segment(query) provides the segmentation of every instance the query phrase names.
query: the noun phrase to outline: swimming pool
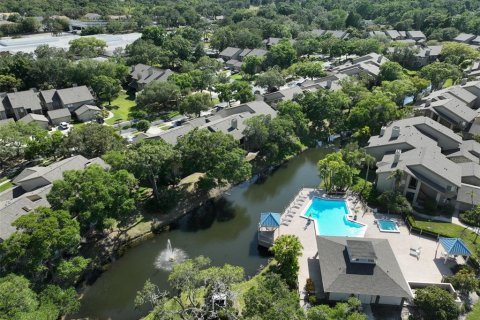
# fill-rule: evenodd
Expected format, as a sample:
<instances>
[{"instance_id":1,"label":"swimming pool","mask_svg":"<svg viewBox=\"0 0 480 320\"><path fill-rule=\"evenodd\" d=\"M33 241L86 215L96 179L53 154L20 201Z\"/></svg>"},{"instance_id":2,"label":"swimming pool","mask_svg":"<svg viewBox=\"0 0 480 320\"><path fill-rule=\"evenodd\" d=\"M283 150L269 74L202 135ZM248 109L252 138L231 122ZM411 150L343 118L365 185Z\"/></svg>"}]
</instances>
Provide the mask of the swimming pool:
<instances>
[{"instance_id":1,"label":"swimming pool","mask_svg":"<svg viewBox=\"0 0 480 320\"><path fill-rule=\"evenodd\" d=\"M383 232L399 233L400 232L399 230L396 222L391 220L384 219L380 219L376 221L380 231Z\"/></svg>"},{"instance_id":2,"label":"swimming pool","mask_svg":"<svg viewBox=\"0 0 480 320\"><path fill-rule=\"evenodd\" d=\"M315 197L305 212L303 217L315 219L316 225L317 235L330 236L364 237L366 226L357 222L351 220L347 218L348 212L347 203L343 200L333 200L323 199Z\"/></svg>"}]
</instances>

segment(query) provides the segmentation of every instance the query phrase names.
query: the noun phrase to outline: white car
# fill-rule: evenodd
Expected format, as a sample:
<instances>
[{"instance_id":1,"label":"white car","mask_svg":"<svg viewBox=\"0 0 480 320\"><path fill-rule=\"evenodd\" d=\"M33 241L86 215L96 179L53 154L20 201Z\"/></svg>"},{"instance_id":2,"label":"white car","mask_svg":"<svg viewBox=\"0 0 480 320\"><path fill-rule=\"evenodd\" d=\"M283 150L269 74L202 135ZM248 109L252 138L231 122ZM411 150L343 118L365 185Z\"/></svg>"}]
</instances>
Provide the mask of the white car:
<instances>
[{"instance_id":1,"label":"white car","mask_svg":"<svg viewBox=\"0 0 480 320\"><path fill-rule=\"evenodd\" d=\"M69 124L66 122L61 122L59 125L59 129L61 130L65 130L69 128Z\"/></svg>"}]
</instances>

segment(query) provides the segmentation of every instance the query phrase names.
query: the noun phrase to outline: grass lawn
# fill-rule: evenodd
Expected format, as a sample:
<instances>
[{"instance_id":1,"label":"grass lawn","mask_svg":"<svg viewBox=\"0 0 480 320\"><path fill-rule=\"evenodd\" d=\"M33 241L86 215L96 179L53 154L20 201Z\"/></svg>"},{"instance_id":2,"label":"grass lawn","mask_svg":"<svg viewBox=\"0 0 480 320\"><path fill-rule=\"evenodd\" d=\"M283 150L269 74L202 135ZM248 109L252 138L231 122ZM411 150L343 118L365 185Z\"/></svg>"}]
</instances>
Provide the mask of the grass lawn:
<instances>
[{"instance_id":1,"label":"grass lawn","mask_svg":"<svg viewBox=\"0 0 480 320\"><path fill-rule=\"evenodd\" d=\"M239 81L243 79L242 75L239 73L233 75L232 74L231 79L235 81Z\"/></svg>"},{"instance_id":2,"label":"grass lawn","mask_svg":"<svg viewBox=\"0 0 480 320\"><path fill-rule=\"evenodd\" d=\"M447 88L453 85L453 79L449 78L451 79L448 79L444 82L443 87L443 88Z\"/></svg>"},{"instance_id":3,"label":"grass lawn","mask_svg":"<svg viewBox=\"0 0 480 320\"><path fill-rule=\"evenodd\" d=\"M474 305L473 310L469 313L468 314L466 320L476 320L480 319L480 301Z\"/></svg>"},{"instance_id":4,"label":"grass lawn","mask_svg":"<svg viewBox=\"0 0 480 320\"><path fill-rule=\"evenodd\" d=\"M6 182L2 183L4 184L0 184L0 192L2 192L9 189L14 186L10 181Z\"/></svg>"},{"instance_id":5,"label":"grass lawn","mask_svg":"<svg viewBox=\"0 0 480 320\"><path fill-rule=\"evenodd\" d=\"M106 121L107 124L113 124L117 122L125 121L131 119L129 115L131 110L135 105L135 101L123 90L118 97L111 102L111 107L105 106L115 115Z\"/></svg>"},{"instance_id":6,"label":"grass lawn","mask_svg":"<svg viewBox=\"0 0 480 320\"><path fill-rule=\"evenodd\" d=\"M412 219L415 227L431 232L435 233L440 234L440 236L456 238L461 238L469 248L471 251L473 256L476 257L477 255L477 250L480 249L480 238L479 236L475 244L474 242L476 237L475 233L459 225L446 222L441 222L431 221Z\"/></svg>"}]
</instances>

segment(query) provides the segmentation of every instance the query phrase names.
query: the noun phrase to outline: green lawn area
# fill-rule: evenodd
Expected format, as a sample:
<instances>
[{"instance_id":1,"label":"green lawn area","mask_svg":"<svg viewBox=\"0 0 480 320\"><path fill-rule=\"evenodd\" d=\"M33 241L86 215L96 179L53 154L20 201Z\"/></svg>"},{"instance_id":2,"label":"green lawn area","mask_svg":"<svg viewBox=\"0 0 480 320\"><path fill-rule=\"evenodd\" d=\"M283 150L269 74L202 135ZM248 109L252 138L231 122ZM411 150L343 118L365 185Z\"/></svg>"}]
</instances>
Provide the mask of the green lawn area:
<instances>
[{"instance_id":1,"label":"green lawn area","mask_svg":"<svg viewBox=\"0 0 480 320\"><path fill-rule=\"evenodd\" d=\"M14 186L10 181L6 182L2 183L4 184L0 184L0 192L2 192L9 189Z\"/></svg>"},{"instance_id":2,"label":"green lawn area","mask_svg":"<svg viewBox=\"0 0 480 320\"><path fill-rule=\"evenodd\" d=\"M439 234L441 236L455 238L461 238L469 248L471 251L473 256L476 257L477 255L477 250L480 249L480 236L477 240L475 244L474 242L476 237L475 233L459 225L454 224L446 222L427 221L425 220L416 219L412 217L409 221L413 222L414 226L423 230Z\"/></svg>"},{"instance_id":3,"label":"green lawn area","mask_svg":"<svg viewBox=\"0 0 480 320\"><path fill-rule=\"evenodd\" d=\"M443 87L443 88L447 88L453 85L453 79L449 78L451 79L448 79L444 82Z\"/></svg>"},{"instance_id":4,"label":"green lawn area","mask_svg":"<svg viewBox=\"0 0 480 320\"><path fill-rule=\"evenodd\" d=\"M467 316L466 320L476 320L480 319L480 301L474 305L473 309Z\"/></svg>"},{"instance_id":5,"label":"green lawn area","mask_svg":"<svg viewBox=\"0 0 480 320\"><path fill-rule=\"evenodd\" d=\"M111 102L111 107L105 106L115 115L106 121L107 124L113 124L117 122L124 121L131 119L129 115L131 110L135 105L135 101L123 90L118 97Z\"/></svg>"},{"instance_id":6,"label":"green lawn area","mask_svg":"<svg viewBox=\"0 0 480 320\"><path fill-rule=\"evenodd\" d=\"M235 81L239 81L243 79L242 75L239 73L233 75L232 74L231 79Z\"/></svg>"}]
</instances>

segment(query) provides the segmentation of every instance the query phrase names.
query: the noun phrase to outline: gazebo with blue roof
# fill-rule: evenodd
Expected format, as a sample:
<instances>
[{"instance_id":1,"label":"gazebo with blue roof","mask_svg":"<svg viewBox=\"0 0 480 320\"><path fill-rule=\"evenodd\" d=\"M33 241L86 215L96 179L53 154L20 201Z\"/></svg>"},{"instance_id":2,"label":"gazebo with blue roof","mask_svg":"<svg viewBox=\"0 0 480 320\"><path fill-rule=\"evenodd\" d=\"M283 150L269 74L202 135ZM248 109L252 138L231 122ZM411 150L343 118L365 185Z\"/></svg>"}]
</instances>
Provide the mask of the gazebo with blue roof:
<instances>
[{"instance_id":1,"label":"gazebo with blue roof","mask_svg":"<svg viewBox=\"0 0 480 320\"><path fill-rule=\"evenodd\" d=\"M445 264L446 262L448 257L460 255L468 258L465 260L468 261L468 259L471 255L472 253L471 252L461 238L448 238L440 237L439 242L445 250L444 256L445 260Z\"/></svg>"},{"instance_id":2,"label":"gazebo with blue roof","mask_svg":"<svg viewBox=\"0 0 480 320\"><path fill-rule=\"evenodd\" d=\"M258 227L258 244L267 248L271 246L275 240L278 235L278 231L281 223L281 217L279 213L268 212L264 213L261 213L260 217L260 221Z\"/></svg>"}]
</instances>

